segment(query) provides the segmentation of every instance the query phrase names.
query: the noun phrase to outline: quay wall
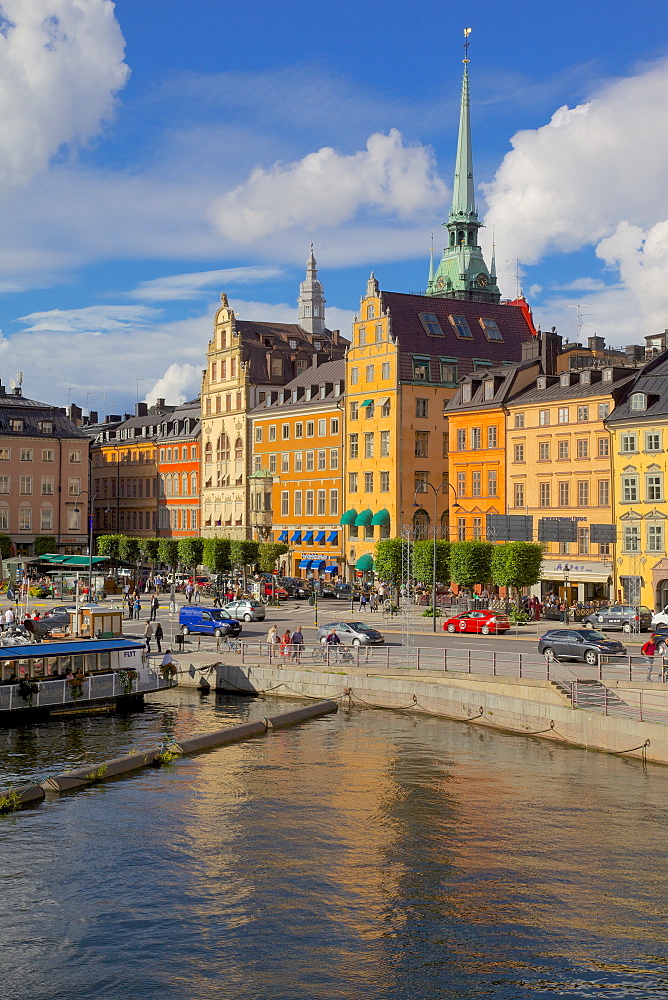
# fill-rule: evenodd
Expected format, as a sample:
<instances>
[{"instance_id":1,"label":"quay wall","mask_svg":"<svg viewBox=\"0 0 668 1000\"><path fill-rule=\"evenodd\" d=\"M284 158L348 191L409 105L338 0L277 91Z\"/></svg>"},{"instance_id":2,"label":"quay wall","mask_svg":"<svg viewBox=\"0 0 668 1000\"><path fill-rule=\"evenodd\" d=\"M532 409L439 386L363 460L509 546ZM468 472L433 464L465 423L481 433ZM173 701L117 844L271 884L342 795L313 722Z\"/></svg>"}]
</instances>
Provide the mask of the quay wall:
<instances>
[{"instance_id":1,"label":"quay wall","mask_svg":"<svg viewBox=\"0 0 668 1000\"><path fill-rule=\"evenodd\" d=\"M251 694L270 693L274 696L311 699L336 699L343 704L418 712L524 735L533 735L567 745L643 758L668 765L668 725L573 708L567 696L548 680L493 677L453 672L442 673L404 670L367 671L363 669L337 670L301 665L283 665L223 663L216 661L216 680L210 677L211 686L220 691ZM668 711L668 690L657 688L656 696L665 696Z\"/></svg>"}]
</instances>

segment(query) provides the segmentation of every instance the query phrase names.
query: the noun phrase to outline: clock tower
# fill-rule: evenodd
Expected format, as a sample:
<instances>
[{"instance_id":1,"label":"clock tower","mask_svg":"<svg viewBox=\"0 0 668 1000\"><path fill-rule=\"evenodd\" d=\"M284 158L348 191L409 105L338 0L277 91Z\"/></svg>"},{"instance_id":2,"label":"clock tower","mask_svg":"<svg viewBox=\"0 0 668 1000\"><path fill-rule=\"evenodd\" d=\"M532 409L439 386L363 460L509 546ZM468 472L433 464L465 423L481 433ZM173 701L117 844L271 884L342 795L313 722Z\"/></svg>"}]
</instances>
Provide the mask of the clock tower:
<instances>
[{"instance_id":1,"label":"clock tower","mask_svg":"<svg viewBox=\"0 0 668 1000\"><path fill-rule=\"evenodd\" d=\"M452 203L448 220L444 225L448 235L448 242L436 271L431 267L426 295L495 303L500 302L500 292L496 283L495 265L493 258L491 270L487 268L478 240L478 232L481 227L475 203L471 138L468 66L468 35L471 29L464 29L466 38L457 153L454 178Z\"/></svg>"}]
</instances>

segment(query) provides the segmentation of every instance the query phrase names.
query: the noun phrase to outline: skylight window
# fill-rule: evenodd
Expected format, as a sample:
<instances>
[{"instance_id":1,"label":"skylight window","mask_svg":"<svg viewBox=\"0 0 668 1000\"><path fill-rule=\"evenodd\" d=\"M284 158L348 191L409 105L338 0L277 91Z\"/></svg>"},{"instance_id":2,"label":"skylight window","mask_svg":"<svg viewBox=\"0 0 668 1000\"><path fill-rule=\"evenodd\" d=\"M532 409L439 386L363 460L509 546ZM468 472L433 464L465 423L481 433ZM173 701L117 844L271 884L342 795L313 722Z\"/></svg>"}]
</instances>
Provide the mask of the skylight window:
<instances>
[{"instance_id":1,"label":"skylight window","mask_svg":"<svg viewBox=\"0 0 668 1000\"><path fill-rule=\"evenodd\" d=\"M503 342L503 338L496 322L492 319L484 318L480 318L480 323L488 341Z\"/></svg>"},{"instance_id":2,"label":"skylight window","mask_svg":"<svg viewBox=\"0 0 668 1000\"><path fill-rule=\"evenodd\" d=\"M450 315L449 319L455 330L456 336L460 339L473 339L473 335L465 317L462 316Z\"/></svg>"},{"instance_id":3,"label":"skylight window","mask_svg":"<svg viewBox=\"0 0 668 1000\"><path fill-rule=\"evenodd\" d=\"M419 316L426 333L431 336L438 337L444 337L444 334L436 315L432 313L420 313Z\"/></svg>"}]
</instances>

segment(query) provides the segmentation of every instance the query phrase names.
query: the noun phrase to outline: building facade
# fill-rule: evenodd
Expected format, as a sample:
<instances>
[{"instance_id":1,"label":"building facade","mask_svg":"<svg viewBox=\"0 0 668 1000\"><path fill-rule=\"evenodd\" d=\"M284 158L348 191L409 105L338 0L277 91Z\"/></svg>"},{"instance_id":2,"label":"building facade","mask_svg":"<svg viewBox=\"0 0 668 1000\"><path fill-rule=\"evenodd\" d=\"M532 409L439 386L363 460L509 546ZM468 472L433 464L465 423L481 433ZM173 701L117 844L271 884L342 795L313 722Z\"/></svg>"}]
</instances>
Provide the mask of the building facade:
<instances>
[{"instance_id":1,"label":"building facade","mask_svg":"<svg viewBox=\"0 0 668 1000\"><path fill-rule=\"evenodd\" d=\"M268 395L284 386L316 361L331 360L342 357L347 344L337 330L329 331L325 323L325 300L311 247L305 280L300 287L298 324L238 320L224 293L215 318L213 336L209 343L202 385L201 533L205 536L223 535L233 538L251 538L253 528L250 507L251 486L250 482L252 450L250 411L264 402Z\"/></svg>"},{"instance_id":2,"label":"building facade","mask_svg":"<svg viewBox=\"0 0 668 1000\"><path fill-rule=\"evenodd\" d=\"M668 602L668 515L666 511L668 463L668 354L663 352L650 361L631 381L625 384L623 393L605 422L609 430L613 470L614 515L617 528L616 579L615 583L618 597L628 603L646 605L652 610L664 607Z\"/></svg>"},{"instance_id":3,"label":"building facade","mask_svg":"<svg viewBox=\"0 0 668 1000\"><path fill-rule=\"evenodd\" d=\"M197 399L176 407L171 413L164 416L157 439L159 491L158 528L160 536L177 538L200 535L200 491L200 401Z\"/></svg>"},{"instance_id":4,"label":"building facade","mask_svg":"<svg viewBox=\"0 0 668 1000\"><path fill-rule=\"evenodd\" d=\"M40 535L55 537L57 552L79 554L85 551L88 543L87 518L89 482L89 440L59 408L23 397L20 385L10 394L0 382L0 533L10 535L14 555L33 556L35 539Z\"/></svg>"},{"instance_id":5,"label":"building facade","mask_svg":"<svg viewBox=\"0 0 668 1000\"><path fill-rule=\"evenodd\" d=\"M280 391L270 393L263 404L252 412L253 470L251 477L251 519L255 537L261 540L267 538L290 545L290 552L282 559L285 575L329 579L342 574L343 562L342 533L339 523L343 496L343 421L345 361L341 359L309 367Z\"/></svg>"}]
</instances>

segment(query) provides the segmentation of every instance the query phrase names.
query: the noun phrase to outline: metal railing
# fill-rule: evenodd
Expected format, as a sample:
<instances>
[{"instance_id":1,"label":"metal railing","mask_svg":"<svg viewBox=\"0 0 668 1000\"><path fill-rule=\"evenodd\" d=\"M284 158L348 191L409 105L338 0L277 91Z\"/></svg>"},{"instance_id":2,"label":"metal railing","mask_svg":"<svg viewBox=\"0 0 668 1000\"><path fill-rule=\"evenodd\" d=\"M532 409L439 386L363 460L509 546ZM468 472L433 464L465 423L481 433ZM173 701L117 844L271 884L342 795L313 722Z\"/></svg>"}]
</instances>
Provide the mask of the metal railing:
<instances>
[{"instance_id":1,"label":"metal railing","mask_svg":"<svg viewBox=\"0 0 668 1000\"><path fill-rule=\"evenodd\" d=\"M640 689L624 691L624 699L603 684L577 680L572 684L571 693L573 707L582 710L631 719L642 722L651 722L668 726L668 701L662 693Z\"/></svg>"},{"instance_id":2,"label":"metal railing","mask_svg":"<svg viewBox=\"0 0 668 1000\"><path fill-rule=\"evenodd\" d=\"M37 690L24 697L20 696L18 683L0 685L0 711L9 711L40 708L106 699L164 689L172 685L156 671L150 671L142 677L119 679L118 671L106 674L91 675L84 678L80 684L70 679L57 679L32 682Z\"/></svg>"}]
</instances>

